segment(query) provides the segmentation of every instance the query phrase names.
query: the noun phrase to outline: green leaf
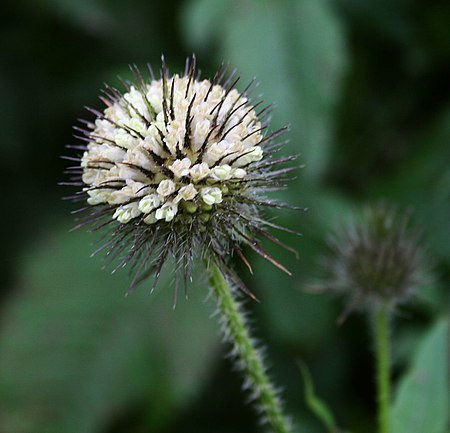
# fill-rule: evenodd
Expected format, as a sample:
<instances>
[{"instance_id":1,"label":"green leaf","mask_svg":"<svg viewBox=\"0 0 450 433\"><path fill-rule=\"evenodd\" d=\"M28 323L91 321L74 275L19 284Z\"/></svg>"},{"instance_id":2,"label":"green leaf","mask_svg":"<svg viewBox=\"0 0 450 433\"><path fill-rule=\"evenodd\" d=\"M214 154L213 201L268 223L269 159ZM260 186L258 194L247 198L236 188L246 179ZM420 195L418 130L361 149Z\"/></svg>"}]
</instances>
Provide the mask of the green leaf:
<instances>
[{"instance_id":1,"label":"green leaf","mask_svg":"<svg viewBox=\"0 0 450 433\"><path fill-rule=\"evenodd\" d=\"M449 320L441 320L433 327L420 346L415 359L409 371L399 384L392 410L392 433L446 433L449 427L450 417L450 408L449 353Z\"/></svg>"},{"instance_id":2,"label":"green leaf","mask_svg":"<svg viewBox=\"0 0 450 433\"><path fill-rule=\"evenodd\" d=\"M378 196L384 196L397 201L404 206L413 207L417 221L423 229L437 257L441 258L450 264L450 232L447 227L450 216L450 172L448 164L450 157L450 147L448 143L450 139L450 109L446 109L430 123L428 127L416 140L414 153L391 175L374 187L373 193Z\"/></svg>"},{"instance_id":3,"label":"green leaf","mask_svg":"<svg viewBox=\"0 0 450 433\"><path fill-rule=\"evenodd\" d=\"M231 5L231 0L193 0L185 3L182 16L183 16L182 25L186 41L198 50L208 48L213 40L219 36L218 29L221 29L224 21L223 18L227 13Z\"/></svg>"},{"instance_id":4,"label":"green leaf","mask_svg":"<svg viewBox=\"0 0 450 433\"><path fill-rule=\"evenodd\" d=\"M277 128L286 124L292 125L289 135L291 151L302 154L302 160L307 162L304 174L316 180L323 175L329 162L329 150L333 143L333 114L338 96L346 58L343 35L340 23L333 13L330 0L300 0L264 1L240 0L235 2L226 24L223 40L223 57L230 60L245 80L250 80L254 75L261 83L261 90L267 103L275 102L276 108L273 113L272 127Z\"/></svg>"},{"instance_id":5,"label":"green leaf","mask_svg":"<svg viewBox=\"0 0 450 433\"><path fill-rule=\"evenodd\" d=\"M143 406L153 428L176 421L176 412L201 390L208 380L216 353L218 341L216 324L209 319L209 309L202 300L207 292L204 287L192 287L188 303L181 295L176 310L172 308L173 289L169 287L170 279L165 276L155 294L150 294L151 283L144 284L128 296L124 296L130 280L120 272L113 275L100 269L99 258L89 258L91 236L83 232L69 233L66 226L57 234L27 253L21 276L21 285L2 311L2 329L0 335L0 431L11 433L90 433L101 431L128 407Z\"/></svg>"},{"instance_id":6,"label":"green leaf","mask_svg":"<svg viewBox=\"0 0 450 433\"><path fill-rule=\"evenodd\" d=\"M325 403L316 395L312 378L310 373L307 367L303 362L299 362L298 364L301 370L304 382L304 388L305 398L307 405L311 411L322 423L326 428L329 433L335 433L339 432L336 422L333 415L331 411Z\"/></svg>"}]
</instances>

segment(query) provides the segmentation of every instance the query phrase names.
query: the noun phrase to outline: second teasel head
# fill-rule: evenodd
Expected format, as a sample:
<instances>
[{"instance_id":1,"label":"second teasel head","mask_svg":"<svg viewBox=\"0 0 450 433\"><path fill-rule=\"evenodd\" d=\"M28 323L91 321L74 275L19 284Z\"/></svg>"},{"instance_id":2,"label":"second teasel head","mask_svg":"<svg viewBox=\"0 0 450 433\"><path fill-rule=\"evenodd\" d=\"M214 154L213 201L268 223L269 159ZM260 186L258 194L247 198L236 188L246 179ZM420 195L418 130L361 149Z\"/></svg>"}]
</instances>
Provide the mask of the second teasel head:
<instances>
[{"instance_id":1,"label":"second teasel head","mask_svg":"<svg viewBox=\"0 0 450 433\"><path fill-rule=\"evenodd\" d=\"M400 212L397 208L384 202L366 206L360 214L356 214L330 237L328 242L330 253L325 260L327 279L322 285L323 289L345 295L348 300L348 311L357 308L370 309L375 308L381 304L392 306L409 298L414 292L416 288L424 282L423 261L423 255L421 245L421 237L418 229L414 227L409 214Z\"/></svg>"}]
</instances>

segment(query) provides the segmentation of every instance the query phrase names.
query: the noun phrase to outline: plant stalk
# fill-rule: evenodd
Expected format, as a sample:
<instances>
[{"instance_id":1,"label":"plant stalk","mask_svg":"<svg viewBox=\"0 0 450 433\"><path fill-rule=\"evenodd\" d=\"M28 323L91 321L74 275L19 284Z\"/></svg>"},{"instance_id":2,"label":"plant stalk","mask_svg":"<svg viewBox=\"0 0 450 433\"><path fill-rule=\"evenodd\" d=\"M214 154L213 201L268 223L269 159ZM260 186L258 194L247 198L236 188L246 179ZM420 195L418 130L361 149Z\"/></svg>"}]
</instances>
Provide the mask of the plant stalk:
<instances>
[{"instance_id":1,"label":"plant stalk","mask_svg":"<svg viewBox=\"0 0 450 433\"><path fill-rule=\"evenodd\" d=\"M375 325L374 330L375 334L376 354L377 384L378 416L378 429L379 433L390 433L390 355L389 332L389 306L383 304L375 313Z\"/></svg>"},{"instance_id":2,"label":"plant stalk","mask_svg":"<svg viewBox=\"0 0 450 433\"><path fill-rule=\"evenodd\" d=\"M261 354L255 346L250 334L241 305L235 298L232 290L217 265L211 263L209 268L211 289L216 301L221 318L222 330L226 339L233 345L233 353L237 358L237 364L244 373L247 384L257 402L262 421L270 425L274 433L292 433L291 424L283 413L281 402L273 385L270 381L265 368Z\"/></svg>"}]
</instances>

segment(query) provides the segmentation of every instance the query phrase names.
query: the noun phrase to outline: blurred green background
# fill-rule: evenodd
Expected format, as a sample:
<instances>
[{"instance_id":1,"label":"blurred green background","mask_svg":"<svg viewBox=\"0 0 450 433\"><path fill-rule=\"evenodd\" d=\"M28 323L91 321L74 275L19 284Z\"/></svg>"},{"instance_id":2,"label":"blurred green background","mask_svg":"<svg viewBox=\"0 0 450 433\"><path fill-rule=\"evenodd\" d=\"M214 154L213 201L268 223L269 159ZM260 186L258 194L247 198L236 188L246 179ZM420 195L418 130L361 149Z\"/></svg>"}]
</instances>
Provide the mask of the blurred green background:
<instances>
[{"instance_id":1,"label":"blurred green background","mask_svg":"<svg viewBox=\"0 0 450 433\"><path fill-rule=\"evenodd\" d=\"M151 64L158 70L162 51L172 72L183 70L185 57L195 52L204 77L211 77L224 59L239 70L242 86L256 75L266 102L276 102L272 123L273 129L290 124L285 154L296 153L306 165L288 190L277 196L309 209L308 213L277 212L277 221L303 233L303 237L281 236L300 252L300 261L271 246L270 251L295 274L291 279L249 252L256 275L240 270L243 278L262 303L245 303L252 312L255 335L266 344L273 378L282 386L287 409L304 432L317 433L324 431L305 406L302 379L296 360L303 359L311 370L318 394L332 407L339 423L353 432L374 433L374 379L369 328L363 315L355 314L339 327L335 323L344 306L339 298L305 293L305 285L323 274L319 258L326 249L326 235L353 210L369 201L386 198L413 210L415 221L424 232L433 282L419 292L416 301L401 308L394 327L393 368L395 380L404 375L423 335L436 320L449 315L450 245L450 5L449 1L291 0L126 0L5 0L1 7L0 107L1 167L3 175L0 310L0 433L248 433L260 431L252 409L241 392L241 380L225 357L227 350L221 344L211 302L206 299L207 285L200 275L191 286L188 302L182 297L173 311L170 275L165 277L152 296L146 283L126 298L127 272L112 275L102 268L101 258L90 258L97 236L82 231L70 232L74 205L59 199L70 192L56 185L63 178L65 143L75 144L71 128L77 118L90 118L83 106L101 107L97 97L104 81L118 86L117 74L129 78L128 63Z\"/></svg>"}]
</instances>

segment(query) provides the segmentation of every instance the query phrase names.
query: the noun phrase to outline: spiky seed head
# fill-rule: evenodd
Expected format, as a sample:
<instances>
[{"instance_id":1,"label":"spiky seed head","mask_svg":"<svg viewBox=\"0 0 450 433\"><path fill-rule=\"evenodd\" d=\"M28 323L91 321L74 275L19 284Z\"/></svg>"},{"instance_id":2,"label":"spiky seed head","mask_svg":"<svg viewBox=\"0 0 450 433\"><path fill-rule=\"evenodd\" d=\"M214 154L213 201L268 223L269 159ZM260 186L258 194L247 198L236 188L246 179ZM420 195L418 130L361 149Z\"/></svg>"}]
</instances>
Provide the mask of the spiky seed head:
<instances>
[{"instance_id":1,"label":"spiky seed head","mask_svg":"<svg viewBox=\"0 0 450 433\"><path fill-rule=\"evenodd\" d=\"M361 214L354 215L347 225L343 226L330 238L329 243L331 254L326 261L329 277L323 288L336 291L346 295L349 301L348 311L359 307L371 309L375 308L381 304L394 305L410 297L418 286L424 282L423 259L421 249L419 232L411 223L409 214L400 212L395 207L384 202L365 207Z\"/></svg>"},{"instance_id":2,"label":"spiky seed head","mask_svg":"<svg viewBox=\"0 0 450 433\"><path fill-rule=\"evenodd\" d=\"M234 87L238 79L233 80L233 73L225 79L225 68L218 72L212 81L198 78L194 57L187 61L184 75L169 75L163 59L160 79L155 79L152 71L146 80L136 66L131 68L135 78L133 83L125 82L125 93L107 85L101 98L107 107L102 111L87 109L96 116L93 121L83 121L84 127L75 127L85 144L79 157L80 165L68 169L72 183L82 187L78 198L88 203L84 210L88 215L80 225L92 223L95 229L105 226L112 227L110 238L98 250L105 249L111 257L122 256L121 265L132 262L133 286L148 273L155 272L157 278L166 259L174 258L178 272L190 277L194 257L214 259L235 282L239 280L228 265L228 257L235 251L247 263L239 245L246 244L280 268L285 269L263 250L256 238L259 234L278 242L264 227L271 224L261 216L261 207L284 207L264 197L265 191L279 188L290 168L276 168L295 157L276 158L274 154L282 144L274 141L286 128L267 134L267 108L257 108L261 105L250 100L251 83L242 94Z\"/></svg>"}]
</instances>

